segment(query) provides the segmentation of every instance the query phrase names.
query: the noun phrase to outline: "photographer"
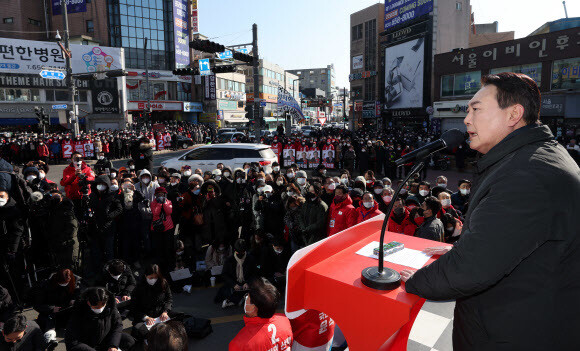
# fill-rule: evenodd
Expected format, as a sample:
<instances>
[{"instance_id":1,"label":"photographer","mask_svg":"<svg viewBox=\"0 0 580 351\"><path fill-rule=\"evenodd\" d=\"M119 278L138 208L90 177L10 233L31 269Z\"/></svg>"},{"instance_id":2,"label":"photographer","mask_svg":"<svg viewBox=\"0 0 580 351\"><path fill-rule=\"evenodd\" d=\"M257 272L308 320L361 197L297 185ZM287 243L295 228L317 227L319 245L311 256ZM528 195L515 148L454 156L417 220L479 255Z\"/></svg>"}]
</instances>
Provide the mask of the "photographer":
<instances>
[{"instance_id":1,"label":"photographer","mask_svg":"<svg viewBox=\"0 0 580 351\"><path fill-rule=\"evenodd\" d=\"M72 163L63 170L63 177L60 183L60 185L65 187L66 197L74 201L81 199L81 196L85 194L90 194L90 190L89 183L95 179L93 171L82 159L82 155L78 152L74 152L72 156Z\"/></svg>"},{"instance_id":2,"label":"photographer","mask_svg":"<svg viewBox=\"0 0 580 351\"><path fill-rule=\"evenodd\" d=\"M111 171L113 168L112 162L104 156L106 155L102 151L97 153L97 158L98 160L94 166L95 172L98 174L104 174L102 173L109 175Z\"/></svg>"}]
</instances>

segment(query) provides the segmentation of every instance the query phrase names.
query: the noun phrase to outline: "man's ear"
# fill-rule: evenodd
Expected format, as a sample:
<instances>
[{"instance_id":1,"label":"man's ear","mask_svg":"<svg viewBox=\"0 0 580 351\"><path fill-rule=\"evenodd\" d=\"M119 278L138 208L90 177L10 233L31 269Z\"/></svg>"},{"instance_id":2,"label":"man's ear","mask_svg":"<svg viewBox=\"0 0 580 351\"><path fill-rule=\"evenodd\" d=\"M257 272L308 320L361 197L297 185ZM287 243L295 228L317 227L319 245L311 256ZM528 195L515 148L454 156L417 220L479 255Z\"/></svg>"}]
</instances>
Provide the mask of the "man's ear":
<instances>
[{"instance_id":1,"label":"man's ear","mask_svg":"<svg viewBox=\"0 0 580 351\"><path fill-rule=\"evenodd\" d=\"M515 105L508 107L509 113L508 126L511 127L515 127L519 122L523 120L525 110L523 106L520 104L515 104Z\"/></svg>"}]
</instances>

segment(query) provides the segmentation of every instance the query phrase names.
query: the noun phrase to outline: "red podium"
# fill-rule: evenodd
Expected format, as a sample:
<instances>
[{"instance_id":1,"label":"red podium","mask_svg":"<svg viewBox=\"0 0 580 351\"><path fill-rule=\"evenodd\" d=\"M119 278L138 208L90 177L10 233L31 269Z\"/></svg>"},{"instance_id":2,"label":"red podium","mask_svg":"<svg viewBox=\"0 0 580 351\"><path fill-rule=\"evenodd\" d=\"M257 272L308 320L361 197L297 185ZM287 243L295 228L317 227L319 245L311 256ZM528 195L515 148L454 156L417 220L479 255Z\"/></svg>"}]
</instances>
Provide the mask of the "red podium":
<instances>
[{"instance_id":1,"label":"red podium","mask_svg":"<svg viewBox=\"0 0 580 351\"><path fill-rule=\"evenodd\" d=\"M356 254L361 248L374 241L379 241L381 227L384 216L378 216L296 252L288 266L286 300L286 311L291 313L304 309L313 309L326 313L334 320L345 336L351 351L393 350L406 350L408 337L415 319L425 300L417 296L405 292L403 286L391 291L382 291L369 288L361 282L361 272L364 268L378 264L378 260ZM396 241L404 243L406 248L422 250L428 247L447 245L429 240L388 232L385 235L385 243ZM385 266L399 271L409 267L402 266L385 261ZM432 257L427 264L436 260Z\"/></svg>"}]
</instances>

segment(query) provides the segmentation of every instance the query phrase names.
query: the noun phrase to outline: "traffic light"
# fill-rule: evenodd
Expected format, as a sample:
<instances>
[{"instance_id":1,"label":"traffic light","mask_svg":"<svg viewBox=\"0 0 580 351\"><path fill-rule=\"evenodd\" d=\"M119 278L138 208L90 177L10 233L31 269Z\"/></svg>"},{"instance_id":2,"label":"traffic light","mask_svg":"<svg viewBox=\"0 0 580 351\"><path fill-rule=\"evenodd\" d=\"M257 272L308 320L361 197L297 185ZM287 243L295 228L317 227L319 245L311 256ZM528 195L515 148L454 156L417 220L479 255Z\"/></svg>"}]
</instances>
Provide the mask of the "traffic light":
<instances>
[{"instance_id":1,"label":"traffic light","mask_svg":"<svg viewBox=\"0 0 580 351\"><path fill-rule=\"evenodd\" d=\"M222 52L226 50L225 46L208 40L195 39L190 42L190 48L192 48L199 51L210 53Z\"/></svg>"},{"instance_id":2,"label":"traffic light","mask_svg":"<svg viewBox=\"0 0 580 351\"><path fill-rule=\"evenodd\" d=\"M224 65L220 66L215 66L212 68L212 72L217 74L218 73L227 73L236 72L236 66L234 65Z\"/></svg>"},{"instance_id":3,"label":"traffic light","mask_svg":"<svg viewBox=\"0 0 580 351\"><path fill-rule=\"evenodd\" d=\"M180 68L172 71L173 74L176 75L181 76L185 76L189 75L191 76L195 75L199 75L199 69L195 68Z\"/></svg>"},{"instance_id":4,"label":"traffic light","mask_svg":"<svg viewBox=\"0 0 580 351\"><path fill-rule=\"evenodd\" d=\"M251 55L245 54L240 52L234 51L233 54L233 58L236 60L248 63L253 63L253 56Z\"/></svg>"},{"instance_id":5,"label":"traffic light","mask_svg":"<svg viewBox=\"0 0 580 351\"><path fill-rule=\"evenodd\" d=\"M112 70L107 72L106 73L106 77L109 78L113 78L125 76L128 76L128 72L123 70Z\"/></svg>"},{"instance_id":6,"label":"traffic light","mask_svg":"<svg viewBox=\"0 0 580 351\"><path fill-rule=\"evenodd\" d=\"M253 113L253 104L250 104L246 103L246 105L245 109L246 113L245 115L246 119L250 120L251 122L254 118Z\"/></svg>"},{"instance_id":7,"label":"traffic light","mask_svg":"<svg viewBox=\"0 0 580 351\"><path fill-rule=\"evenodd\" d=\"M38 123L41 126L50 124L50 120L49 116L45 111L43 107L40 108L37 106L33 108L37 117Z\"/></svg>"},{"instance_id":8,"label":"traffic light","mask_svg":"<svg viewBox=\"0 0 580 351\"><path fill-rule=\"evenodd\" d=\"M78 80L96 80L97 78L97 74L95 73L88 73L86 74L82 74L74 75L74 78Z\"/></svg>"}]
</instances>

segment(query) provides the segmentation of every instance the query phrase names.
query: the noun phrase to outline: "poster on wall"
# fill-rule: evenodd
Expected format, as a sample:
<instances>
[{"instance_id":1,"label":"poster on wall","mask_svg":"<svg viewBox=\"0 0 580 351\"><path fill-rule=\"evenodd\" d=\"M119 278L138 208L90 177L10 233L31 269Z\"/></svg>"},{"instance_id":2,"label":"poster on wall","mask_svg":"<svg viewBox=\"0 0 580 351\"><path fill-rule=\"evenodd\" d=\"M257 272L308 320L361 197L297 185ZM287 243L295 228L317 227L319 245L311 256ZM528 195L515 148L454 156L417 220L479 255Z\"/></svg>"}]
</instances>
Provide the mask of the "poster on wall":
<instances>
[{"instance_id":1,"label":"poster on wall","mask_svg":"<svg viewBox=\"0 0 580 351\"><path fill-rule=\"evenodd\" d=\"M433 9L433 0L385 0L385 16L384 29L386 30L430 13Z\"/></svg>"},{"instance_id":2,"label":"poster on wall","mask_svg":"<svg viewBox=\"0 0 580 351\"><path fill-rule=\"evenodd\" d=\"M86 0L66 0L67 8L67 14L87 12L86 4ZM61 0L52 0L52 13L54 16L61 15L62 9Z\"/></svg>"},{"instance_id":3,"label":"poster on wall","mask_svg":"<svg viewBox=\"0 0 580 351\"><path fill-rule=\"evenodd\" d=\"M187 4L187 0L173 0L174 29L175 61L178 66L182 65L186 66L190 63L189 56L189 48L188 25Z\"/></svg>"},{"instance_id":4,"label":"poster on wall","mask_svg":"<svg viewBox=\"0 0 580 351\"><path fill-rule=\"evenodd\" d=\"M387 108L392 109L417 108L422 107L423 103L424 58L425 42L424 37L412 40L385 48L385 104Z\"/></svg>"},{"instance_id":5,"label":"poster on wall","mask_svg":"<svg viewBox=\"0 0 580 351\"><path fill-rule=\"evenodd\" d=\"M360 55L352 57L352 69L356 70L357 69L362 69L363 67L363 55Z\"/></svg>"}]
</instances>

